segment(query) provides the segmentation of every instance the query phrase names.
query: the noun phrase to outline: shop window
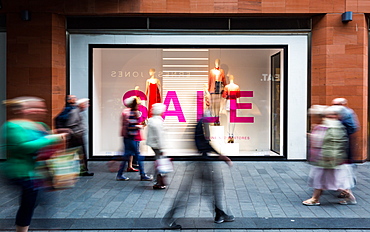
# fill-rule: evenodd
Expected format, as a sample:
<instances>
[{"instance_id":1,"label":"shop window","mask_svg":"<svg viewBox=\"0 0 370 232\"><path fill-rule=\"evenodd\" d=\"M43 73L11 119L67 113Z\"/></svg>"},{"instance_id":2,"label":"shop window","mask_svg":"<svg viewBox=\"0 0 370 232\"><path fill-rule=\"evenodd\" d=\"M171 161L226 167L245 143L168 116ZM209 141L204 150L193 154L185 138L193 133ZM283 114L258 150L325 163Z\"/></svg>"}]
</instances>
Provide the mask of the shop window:
<instances>
[{"instance_id":1,"label":"shop window","mask_svg":"<svg viewBox=\"0 0 370 232\"><path fill-rule=\"evenodd\" d=\"M131 94L137 94L142 100L142 111L145 118L148 114L149 102L152 98L147 90L147 80L152 77L159 80L160 85L157 85L160 101L167 105L168 109L164 117L166 130L167 152L168 156L186 156L195 154L194 137L195 124L200 117L210 117L210 139L215 148L228 156L281 156L282 133L284 127L283 123L282 102L284 90L281 86L284 81L284 75L282 70L284 59L281 55L286 48L282 46L206 47L172 46L116 46L90 45L90 51L91 61L90 86L92 86L93 156L109 156L121 154L123 147L120 135L120 115L123 108L123 99ZM223 82L220 73L224 73L224 83L217 87L213 79L209 83L213 70L218 65L217 79ZM153 155L146 145L144 140L141 144L142 155ZM146 137L146 128L142 135Z\"/></svg>"}]
</instances>

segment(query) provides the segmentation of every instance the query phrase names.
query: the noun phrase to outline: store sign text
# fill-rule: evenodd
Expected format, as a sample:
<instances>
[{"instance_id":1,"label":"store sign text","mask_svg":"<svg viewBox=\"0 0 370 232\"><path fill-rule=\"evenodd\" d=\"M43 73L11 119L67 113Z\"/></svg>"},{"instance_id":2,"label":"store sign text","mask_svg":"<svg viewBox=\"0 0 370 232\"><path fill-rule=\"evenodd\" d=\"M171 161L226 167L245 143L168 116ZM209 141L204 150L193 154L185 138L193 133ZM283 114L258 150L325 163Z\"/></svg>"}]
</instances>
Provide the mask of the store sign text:
<instances>
[{"instance_id":1,"label":"store sign text","mask_svg":"<svg viewBox=\"0 0 370 232\"><path fill-rule=\"evenodd\" d=\"M166 111L163 117L172 116L177 117L179 122L186 122L186 120L178 97L175 91L168 91L163 103L166 105ZM230 99L230 123L254 123L254 117L237 117L237 110L248 109L252 109L252 103L239 103L234 99ZM203 91L197 91L197 99L196 97L197 105L197 120L203 118L209 122L215 122L219 120L217 117L204 117L203 112L204 112L203 105L204 94ZM143 100L147 100L145 93L139 90L131 90L126 92L123 96L123 101L128 98L132 96L136 96ZM148 115L148 110L144 105L139 105L139 110L142 114L142 120L146 119ZM253 91L240 91L240 97L253 97ZM168 110L172 102L174 110Z\"/></svg>"},{"instance_id":2,"label":"store sign text","mask_svg":"<svg viewBox=\"0 0 370 232\"><path fill-rule=\"evenodd\" d=\"M116 78L129 78L133 77L135 78L142 77L146 77L146 75L148 75L141 71L111 71L110 74L111 77ZM158 72L157 74L158 78L162 78L164 76L190 76L190 72Z\"/></svg>"}]
</instances>

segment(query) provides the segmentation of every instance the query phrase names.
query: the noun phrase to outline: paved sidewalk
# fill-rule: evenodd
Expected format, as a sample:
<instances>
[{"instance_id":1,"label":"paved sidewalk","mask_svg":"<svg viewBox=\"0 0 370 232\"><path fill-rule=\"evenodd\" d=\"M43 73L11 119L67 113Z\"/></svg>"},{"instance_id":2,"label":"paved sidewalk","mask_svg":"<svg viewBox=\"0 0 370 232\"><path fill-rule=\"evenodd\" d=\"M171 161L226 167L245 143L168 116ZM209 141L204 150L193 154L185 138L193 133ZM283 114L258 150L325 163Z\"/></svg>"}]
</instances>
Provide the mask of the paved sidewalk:
<instances>
[{"instance_id":1,"label":"paved sidewalk","mask_svg":"<svg viewBox=\"0 0 370 232\"><path fill-rule=\"evenodd\" d=\"M370 172L368 163L357 165L356 169L357 177L357 185L353 190L359 204L346 206L338 204L337 192L331 191L325 192L321 200L321 206L305 206L300 203L311 196L312 190L307 186L306 181L310 166L304 162L265 162L235 162L232 168L221 162L214 163L221 169L225 184L226 206L236 217L235 222L218 224L213 223L213 216L210 210L206 206L205 198L201 196L201 185L194 184L187 198L188 204L184 211L179 215L178 223L183 226L183 230L196 231L276 231L323 231L355 231L370 230ZM169 208L184 178L191 178L194 165L190 162L181 161L175 162L175 171L169 175L169 188L165 190L153 190L151 182L140 181L138 173L127 173L130 181L115 181L115 173L110 173L105 162L94 161L89 163L90 171L95 172L95 177L81 177L75 188L66 190L45 193L40 204L35 211L34 219L31 225L32 230L75 231L165 231L159 221ZM18 194L7 186L1 185L0 192L0 230L5 231L13 229L14 219L18 205ZM145 162L146 172L149 174L153 173L153 162Z\"/></svg>"}]
</instances>

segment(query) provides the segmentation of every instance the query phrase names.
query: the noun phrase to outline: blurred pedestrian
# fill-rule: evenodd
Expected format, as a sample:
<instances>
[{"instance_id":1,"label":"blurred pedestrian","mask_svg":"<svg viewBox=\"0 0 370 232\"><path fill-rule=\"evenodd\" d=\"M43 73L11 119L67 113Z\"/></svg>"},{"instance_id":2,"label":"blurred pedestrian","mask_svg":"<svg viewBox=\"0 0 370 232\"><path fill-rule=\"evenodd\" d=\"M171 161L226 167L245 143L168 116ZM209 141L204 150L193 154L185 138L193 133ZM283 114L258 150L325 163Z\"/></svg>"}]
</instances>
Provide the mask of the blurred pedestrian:
<instances>
[{"instance_id":1,"label":"blurred pedestrian","mask_svg":"<svg viewBox=\"0 0 370 232\"><path fill-rule=\"evenodd\" d=\"M137 97L133 96L126 99L125 104L129 108L124 109L122 113L121 120L121 136L123 137L124 147L124 151L123 160L117 173L116 180L119 181L126 181L130 179L124 176L123 172L125 169L126 163L131 159L129 158L135 156L137 160L139 165L140 177L141 181L151 181L153 177L147 176L144 170L143 158L140 154L139 148L139 144L142 139L141 134L141 130L143 126L140 121L140 112L138 109L138 102Z\"/></svg>"},{"instance_id":2,"label":"blurred pedestrian","mask_svg":"<svg viewBox=\"0 0 370 232\"><path fill-rule=\"evenodd\" d=\"M332 105L335 105L344 106L343 115L340 119L340 120L345 127L349 140L348 149L348 153L347 162L349 163L353 163L353 156L355 151L354 147L355 143L355 138L353 134L357 131L358 131L360 127L357 115L356 114L352 109L347 106L348 102L345 98L336 98L332 100Z\"/></svg>"},{"instance_id":3,"label":"blurred pedestrian","mask_svg":"<svg viewBox=\"0 0 370 232\"><path fill-rule=\"evenodd\" d=\"M151 113L152 117L148 119L148 124L147 139L146 144L151 147L155 154L155 159L158 160L163 154L163 150L165 145L164 138L165 135L163 127L163 120L162 116L166 109L166 105L162 103L156 103L152 105L152 111ZM155 168L155 172L154 176L155 180L155 184L153 185L153 189L165 189L166 187L165 174L159 173L157 168Z\"/></svg>"},{"instance_id":4,"label":"blurred pedestrian","mask_svg":"<svg viewBox=\"0 0 370 232\"><path fill-rule=\"evenodd\" d=\"M210 204L209 206L215 214L214 221L216 223L231 222L235 220L235 216L226 214L223 208L223 180L218 165L214 162L220 160L226 162L231 167L233 162L226 156L222 155L211 146L209 142L209 135L205 134L206 129L203 127L207 127L210 123L205 123L204 119L200 119L196 126L195 133L195 143L199 153L201 154L196 161L192 163L195 167L191 169L194 174L194 179L201 181L201 186L205 186L201 190L200 196L206 195L211 197L207 199ZM193 178L189 177L184 174L184 177L177 195L174 200L172 207L166 214L162 220L162 223L167 227L174 229L183 228L174 221L176 221L175 216L178 211L185 206L185 202L187 199L186 192L191 190L192 188L191 182ZM219 156L209 156L210 152L217 154Z\"/></svg>"},{"instance_id":5,"label":"blurred pedestrian","mask_svg":"<svg viewBox=\"0 0 370 232\"><path fill-rule=\"evenodd\" d=\"M309 179L308 182L309 186L315 188L312 197L302 202L304 205L311 206L316 206L320 205L320 197L323 190L335 190L351 189L354 184L347 167L343 163L346 157L346 148L348 141L347 135L344 127L339 119L344 109L342 106L331 106L321 110L316 108L316 110L310 109L310 114L315 114L321 117L322 121L313 128L310 135L310 153L309 160L312 165L309 175ZM349 190L347 199L339 202L341 204L357 204L356 200L352 192Z\"/></svg>"},{"instance_id":6,"label":"blurred pedestrian","mask_svg":"<svg viewBox=\"0 0 370 232\"><path fill-rule=\"evenodd\" d=\"M352 109L347 106L348 102L347 99L343 98L336 98L332 100L332 105L336 105L343 106L344 108L343 115L340 119L340 120L344 126L345 126L348 138L347 153L346 161L345 162L348 168L352 174L351 176L353 177L355 182L356 182L356 178L354 170L356 168L356 164L354 164L354 157L356 150L356 141L355 132L359 130L360 127L358 119L356 114ZM342 191L341 191L339 195L337 196L340 198L347 198L349 197L348 190L346 189Z\"/></svg>"},{"instance_id":7,"label":"blurred pedestrian","mask_svg":"<svg viewBox=\"0 0 370 232\"><path fill-rule=\"evenodd\" d=\"M36 170L35 172L36 159L41 149L47 146L59 143L65 140L67 133L50 135L50 130L48 126L40 121L44 120L47 111L43 99L35 97L18 97L13 99L5 100L4 103L8 108L10 113L9 121L5 122L2 128L2 134L4 137L7 159L2 168L2 170L9 181L21 189L20 200L20 206L17 212L15 224L17 232L27 232L31 221L39 191L39 184L36 178Z\"/></svg>"},{"instance_id":8,"label":"blurred pedestrian","mask_svg":"<svg viewBox=\"0 0 370 232\"><path fill-rule=\"evenodd\" d=\"M70 137L68 144L68 148L81 147L80 152L81 152L80 159L81 163L80 164L80 176L92 176L95 174L88 172L88 161L86 149L85 144L85 140L84 136L86 135L87 131L87 126L84 117L85 117L84 112L89 106L89 98L83 98L76 101L76 108L74 108L70 111L66 125L66 128L69 128L71 130Z\"/></svg>"},{"instance_id":9,"label":"blurred pedestrian","mask_svg":"<svg viewBox=\"0 0 370 232\"><path fill-rule=\"evenodd\" d=\"M77 99L75 95L67 95L65 100L67 100L63 109L55 118L55 128L66 128L66 125L68 121L70 111L71 112L75 107L76 109L76 103Z\"/></svg>"}]
</instances>

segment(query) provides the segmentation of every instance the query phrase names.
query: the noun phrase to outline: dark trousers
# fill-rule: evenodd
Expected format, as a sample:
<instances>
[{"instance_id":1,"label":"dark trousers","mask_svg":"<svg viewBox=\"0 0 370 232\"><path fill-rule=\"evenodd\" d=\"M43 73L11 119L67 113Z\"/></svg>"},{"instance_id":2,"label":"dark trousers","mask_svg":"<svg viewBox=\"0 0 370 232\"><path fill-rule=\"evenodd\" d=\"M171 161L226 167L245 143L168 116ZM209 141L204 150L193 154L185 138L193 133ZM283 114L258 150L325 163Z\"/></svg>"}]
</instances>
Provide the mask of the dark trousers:
<instances>
[{"instance_id":1,"label":"dark trousers","mask_svg":"<svg viewBox=\"0 0 370 232\"><path fill-rule=\"evenodd\" d=\"M194 161L188 165L183 175L183 179L179 188L177 195L174 200L171 208L166 214L164 218L167 221L171 221L175 220L176 213L183 209L186 205L188 201L188 195L192 189L193 182L198 185L200 184L201 188L199 193L201 197L206 197L208 201L210 209L215 212L221 211L223 208L223 204L222 200L223 194L223 180L220 171L217 167L217 163L213 161ZM207 153L202 155L207 156ZM196 182L200 183L199 184L195 183Z\"/></svg>"},{"instance_id":2,"label":"dark trousers","mask_svg":"<svg viewBox=\"0 0 370 232\"><path fill-rule=\"evenodd\" d=\"M38 186L36 185L34 180L27 178L25 179L11 179L10 182L21 189L20 202L20 206L17 212L16 217L16 225L24 227L25 226L29 226L34 212L35 207L37 206Z\"/></svg>"},{"instance_id":3,"label":"dark trousers","mask_svg":"<svg viewBox=\"0 0 370 232\"><path fill-rule=\"evenodd\" d=\"M348 158L348 163L354 163L354 157L356 150L355 143L356 145L356 138L354 134L352 134L348 136L348 146L347 150Z\"/></svg>"},{"instance_id":4,"label":"dark trousers","mask_svg":"<svg viewBox=\"0 0 370 232\"><path fill-rule=\"evenodd\" d=\"M87 154L85 144L83 137L72 136L69 140L68 143L68 148L81 147L80 152L79 150L80 158L80 172L83 173L88 171L87 159Z\"/></svg>"}]
</instances>

